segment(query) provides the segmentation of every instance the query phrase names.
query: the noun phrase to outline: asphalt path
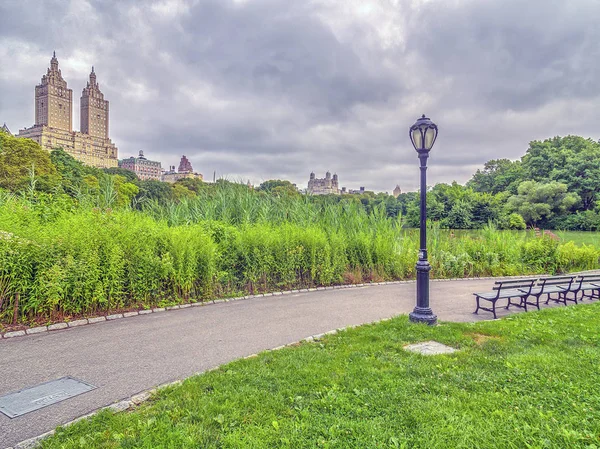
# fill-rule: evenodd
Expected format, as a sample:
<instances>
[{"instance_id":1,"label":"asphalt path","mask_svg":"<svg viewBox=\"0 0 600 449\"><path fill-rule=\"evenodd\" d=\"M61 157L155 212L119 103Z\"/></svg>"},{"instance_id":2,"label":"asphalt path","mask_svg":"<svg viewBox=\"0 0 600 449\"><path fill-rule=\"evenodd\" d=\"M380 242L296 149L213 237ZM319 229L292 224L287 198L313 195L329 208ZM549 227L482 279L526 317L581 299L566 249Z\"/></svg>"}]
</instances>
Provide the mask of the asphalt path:
<instances>
[{"instance_id":1,"label":"asphalt path","mask_svg":"<svg viewBox=\"0 0 600 449\"><path fill-rule=\"evenodd\" d=\"M326 290L240 300L126 318L36 335L0 340L0 396L58 378L70 376L96 386L96 390L12 419L0 413L0 448L5 448L27 439L44 433L85 414L159 385L185 378L233 360L338 328L371 322L411 312L415 303L415 282L409 283ZM491 313L472 314L475 303L472 292L489 290L494 282L490 280L459 280L431 282L431 306L441 321L473 321L492 318Z\"/></svg>"}]
</instances>

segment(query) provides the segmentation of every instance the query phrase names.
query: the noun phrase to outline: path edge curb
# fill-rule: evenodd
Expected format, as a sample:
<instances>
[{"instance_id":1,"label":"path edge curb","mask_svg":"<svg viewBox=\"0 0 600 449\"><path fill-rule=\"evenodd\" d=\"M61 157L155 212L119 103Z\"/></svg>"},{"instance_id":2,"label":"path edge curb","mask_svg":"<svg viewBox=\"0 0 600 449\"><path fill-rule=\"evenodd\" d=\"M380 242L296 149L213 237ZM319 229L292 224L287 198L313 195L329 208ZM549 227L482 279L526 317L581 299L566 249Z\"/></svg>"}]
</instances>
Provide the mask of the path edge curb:
<instances>
[{"instance_id":1,"label":"path edge curb","mask_svg":"<svg viewBox=\"0 0 600 449\"><path fill-rule=\"evenodd\" d=\"M235 297L213 299L201 302L181 304L167 307L158 307L150 309L146 309L78 319L73 321L63 322L59 322L44 326L40 326L19 330L0 333L0 340L22 337L87 325L161 312L177 310L193 307L200 307L227 302L239 301L263 297L274 296L282 296L297 293L304 293L317 291L334 290L350 288L359 288L373 286L407 284L411 284L416 282L416 280L402 280L400 281L389 281L354 284L343 284L339 285L290 290ZM487 277L456 278L440 279L431 279L432 282L467 281L521 278L524 276L502 276L498 277L491 276ZM600 270L589 270L570 274L579 274L589 272L596 272Z\"/></svg>"}]
</instances>

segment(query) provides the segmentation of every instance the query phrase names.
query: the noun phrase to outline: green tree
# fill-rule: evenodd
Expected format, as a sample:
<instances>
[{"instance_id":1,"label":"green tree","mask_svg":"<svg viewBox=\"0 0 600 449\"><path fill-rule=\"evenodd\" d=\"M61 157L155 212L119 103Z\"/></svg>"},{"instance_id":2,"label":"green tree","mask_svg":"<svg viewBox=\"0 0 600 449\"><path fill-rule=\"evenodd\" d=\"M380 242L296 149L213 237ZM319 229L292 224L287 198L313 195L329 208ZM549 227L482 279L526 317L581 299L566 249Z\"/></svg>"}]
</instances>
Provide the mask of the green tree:
<instances>
[{"instance_id":1,"label":"green tree","mask_svg":"<svg viewBox=\"0 0 600 449\"><path fill-rule=\"evenodd\" d=\"M475 228L481 228L491 222L496 224L500 221L503 214L503 209L507 200L510 195L508 192L503 192L493 195L488 193L476 192L471 191L472 219L472 226Z\"/></svg>"},{"instance_id":2,"label":"green tree","mask_svg":"<svg viewBox=\"0 0 600 449\"><path fill-rule=\"evenodd\" d=\"M452 229L468 229L473 227L472 205L468 202L463 200L459 200L454 203L447 216L443 221L444 227Z\"/></svg>"},{"instance_id":3,"label":"green tree","mask_svg":"<svg viewBox=\"0 0 600 449\"><path fill-rule=\"evenodd\" d=\"M98 183L105 175L102 170L95 167L85 165L66 152L61 148L56 148L50 152L51 161L58 171L63 189L70 193L81 188L88 192L91 186L93 191L94 186L89 184L90 180L94 184L90 177L95 178Z\"/></svg>"},{"instance_id":4,"label":"green tree","mask_svg":"<svg viewBox=\"0 0 600 449\"><path fill-rule=\"evenodd\" d=\"M522 230L526 229L526 223L523 217L520 215L516 213L511 213L507 218L506 228L508 229L517 230Z\"/></svg>"},{"instance_id":5,"label":"green tree","mask_svg":"<svg viewBox=\"0 0 600 449\"><path fill-rule=\"evenodd\" d=\"M438 199L440 197L431 191L427 192L427 221L440 221L446 217L446 212L444 203ZM413 200L406 206L405 224L409 227L420 227L420 196L418 192L413 198Z\"/></svg>"},{"instance_id":6,"label":"green tree","mask_svg":"<svg viewBox=\"0 0 600 449\"><path fill-rule=\"evenodd\" d=\"M523 168L520 161L511 161L508 159L496 159L485 162L483 170L478 170L468 182L467 186L478 192L484 192L494 194L507 191L512 193L516 193L518 185L523 180Z\"/></svg>"},{"instance_id":7,"label":"green tree","mask_svg":"<svg viewBox=\"0 0 600 449\"><path fill-rule=\"evenodd\" d=\"M177 183L172 186L172 195L175 200L180 201L184 199L194 198L196 195L194 192L185 186Z\"/></svg>"},{"instance_id":8,"label":"green tree","mask_svg":"<svg viewBox=\"0 0 600 449\"><path fill-rule=\"evenodd\" d=\"M201 179L195 178L184 178L176 181L174 185L180 185L197 194L202 190L206 188L208 184L203 182Z\"/></svg>"},{"instance_id":9,"label":"green tree","mask_svg":"<svg viewBox=\"0 0 600 449\"><path fill-rule=\"evenodd\" d=\"M161 205L165 205L174 199L173 190L170 184L155 180L146 180L142 181L138 181L139 191L136 196L136 200L139 202L146 201L156 201Z\"/></svg>"},{"instance_id":10,"label":"green tree","mask_svg":"<svg viewBox=\"0 0 600 449\"><path fill-rule=\"evenodd\" d=\"M581 200L581 210L589 210L594 209L597 197L600 192L600 144L592 139L585 139L579 136L568 136L564 137L556 137L542 141L532 141L526 154L522 158L523 169L527 179L542 182L550 180L566 184L569 192L576 193Z\"/></svg>"},{"instance_id":11,"label":"green tree","mask_svg":"<svg viewBox=\"0 0 600 449\"><path fill-rule=\"evenodd\" d=\"M13 191L19 190L29 183L29 174L33 169L36 179L36 188L43 191L49 191L57 186L60 178L54 165L52 164L49 153L41 148L36 142L30 139L14 137L4 132L0 131L0 187Z\"/></svg>"},{"instance_id":12,"label":"green tree","mask_svg":"<svg viewBox=\"0 0 600 449\"><path fill-rule=\"evenodd\" d=\"M131 183L136 184L140 181L136 174L132 171L119 167L111 167L103 169L104 173L111 175L118 175L124 178Z\"/></svg>"},{"instance_id":13,"label":"green tree","mask_svg":"<svg viewBox=\"0 0 600 449\"><path fill-rule=\"evenodd\" d=\"M79 186L83 179L85 171L83 164L75 159L61 148L57 148L51 151L50 156L52 162L60 175L63 185L70 186Z\"/></svg>"},{"instance_id":14,"label":"green tree","mask_svg":"<svg viewBox=\"0 0 600 449\"><path fill-rule=\"evenodd\" d=\"M518 194L510 197L507 205L510 212L515 212L522 216L528 224L534 226L545 220L550 220L553 216L564 214L572 209L579 202L579 198L576 194L567 192L567 185L559 182L553 181L546 183L541 183L534 181L523 181L518 188Z\"/></svg>"},{"instance_id":15,"label":"green tree","mask_svg":"<svg viewBox=\"0 0 600 449\"><path fill-rule=\"evenodd\" d=\"M92 175L85 175L83 178L83 183L88 193L97 194L99 191L99 179Z\"/></svg>"},{"instance_id":16,"label":"green tree","mask_svg":"<svg viewBox=\"0 0 600 449\"><path fill-rule=\"evenodd\" d=\"M285 180L269 180L260 184L257 190L275 194L280 196L283 195L295 195L299 194L296 186L289 181Z\"/></svg>"},{"instance_id":17,"label":"green tree","mask_svg":"<svg viewBox=\"0 0 600 449\"><path fill-rule=\"evenodd\" d=\"M140 190L138 186L130 182L127 182L127 179L119 175L113 175L112 177L117 196L116 201L117 206L127 206L131 205L132 200L138 194Z\"/></svg>"}]
</instances>

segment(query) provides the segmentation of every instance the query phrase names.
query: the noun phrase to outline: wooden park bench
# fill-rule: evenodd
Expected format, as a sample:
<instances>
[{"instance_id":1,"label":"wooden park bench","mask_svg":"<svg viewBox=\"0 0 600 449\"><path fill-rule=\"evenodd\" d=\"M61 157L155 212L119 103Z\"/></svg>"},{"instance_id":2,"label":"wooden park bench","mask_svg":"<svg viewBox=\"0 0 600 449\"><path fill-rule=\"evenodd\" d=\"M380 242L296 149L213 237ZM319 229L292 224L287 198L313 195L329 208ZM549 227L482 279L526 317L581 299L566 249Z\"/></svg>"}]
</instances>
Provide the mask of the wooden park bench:
<instances>
[{"instance_id":1,"label":"wooden park bench","mask_svg":"<svg viewBox=\"0 0 600 449\"><path fill-rule=\"evenodd\" d=\"M496 313L496 303L500 298L509 300L506 306L507 310L511 305L524 308L527 312L527 299L531 292L537 279L514 279L510 280L496 281L492 292L475 293L477 304L477 308L474 313L478 313L479 309L492 312L495 320L497 318ZM483 307L480 303L481 300L491 302L492 307ZM518 303L512 302L513 299L519 299ZM539 300L537 306L539 307Z\"/></svg>"}]
</instances>

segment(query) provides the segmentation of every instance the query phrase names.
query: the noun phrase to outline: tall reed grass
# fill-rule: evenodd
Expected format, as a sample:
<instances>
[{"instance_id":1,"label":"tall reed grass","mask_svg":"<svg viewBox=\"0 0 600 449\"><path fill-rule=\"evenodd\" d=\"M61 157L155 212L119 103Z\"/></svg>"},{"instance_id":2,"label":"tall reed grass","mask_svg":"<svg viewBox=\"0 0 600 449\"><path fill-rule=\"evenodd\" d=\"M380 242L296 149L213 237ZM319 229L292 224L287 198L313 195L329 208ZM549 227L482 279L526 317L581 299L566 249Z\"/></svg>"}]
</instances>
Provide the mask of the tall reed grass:
<instances>
[{"instance_id":1,"label":"tall reed grass","mask_svg":"<svg viewBox=\"0 0 600 449\"><path fill-rule=\"evenodd\" d=\"M326 285L412 278L418 251L418 231L402 229L400 219L389 219L382 208L367 214L359 203L314 202L305 197L279 197L261 194L240 186L218 187L193 199L162 206L147 201L142 211L93 206L112 206L109 186L100 198L72 200L66 196L42 194L19 196L0 191L0 323L9 324L35 320L50 321L65 317L106 313L117 310L199 301L214 297ZM570 243L562 244L550 238L487 228L477 234L454 234L431 226L428 244L433 277L443 278L452 277L546 273L597 268L600 252L597 248Z\"/></svg>"}]
</instances>

